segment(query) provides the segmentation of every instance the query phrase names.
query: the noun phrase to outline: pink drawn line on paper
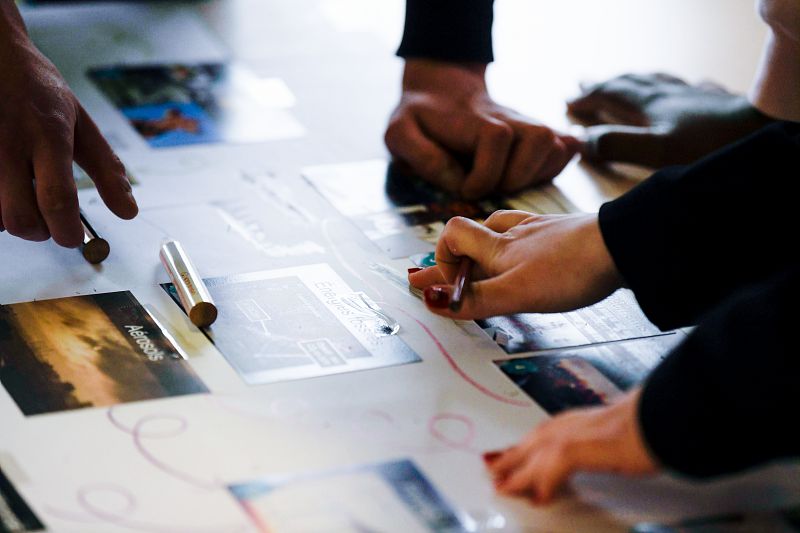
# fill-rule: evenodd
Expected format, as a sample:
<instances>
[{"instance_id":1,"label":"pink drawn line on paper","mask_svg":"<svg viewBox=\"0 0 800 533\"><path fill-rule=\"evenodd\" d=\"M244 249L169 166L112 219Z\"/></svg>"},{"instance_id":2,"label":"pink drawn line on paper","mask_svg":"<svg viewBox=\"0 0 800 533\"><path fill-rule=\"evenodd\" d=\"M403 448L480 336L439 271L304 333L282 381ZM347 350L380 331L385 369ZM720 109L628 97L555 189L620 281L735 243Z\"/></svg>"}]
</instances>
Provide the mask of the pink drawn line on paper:
<instances>
[{"instance_id":1,"label":"pink drawn line on paper","mask_svg":"<svg viewBox=\"0 0 800 533\"><path fill-rule=\"evenodd\" d=\"M401 308L391 305L407 316L414 320L426 333L430 337L453 370L464 380L485 395L494 399L500 402L519 407L530 407L529 403L525 401L512 399L494 392L475 380L465 372L461 368L439 340L427 326L413 315Z\"/></svg>"},{"instance_id":2,"label":"pink drawn line on paper","mask_svg":"<svg viewBox=\"0 0 800 533\"><path fill-rule=\"evenodd\" d=\"M95 484L79 488L77 492L77 501L83 513L64 510L47 505L44 510L50 515L68 521L86 524L109 523L121 528L150 533L198 533L205 532L210 533L227 531L237 533L247 530L249 526L241 525L209 526L186 526L159 524L132 519L127 517L137 511L138 504L132 493L125 488L112 484ZM122 499L124 504L124 508L111 510L97 505L91 501L92 495L97 493L103 493L116 495Z\"/></svg>"},{"instance_id":3,"label":"pink drawn line on paper","mask_svg":"<svg viewBox=\"0 0 800 533\"><path fill-rule=\"evenodd\" d=\"M476 433L474 421L467 416L455 413L443 412L437 414L430 418L428 425L428 429L431 435L445 445L453 449L469 451L473 451L472 446ZM454 421L462 424L467 431L460 441L452 438L443 432L437 427L440 422L445 422L448 421Z\"/></svg>"},{"instance_id":4,"label":"pink drawn line on paper","mask_svg":"<svg viewBox=\"0 0 800 533\"><path fill-rule=\"evenodd\" d=\"M143 442L145 438L169 438L178 436L186 430L188 423L184 418L176 415L152 415L144 417L138 420L132 429L119 422L114 413L113 407L107 411L107 418L115 427L132 436L135 447L142 457L153 466L168 475L196 487L208 490L217 490L224 487L222 483L203 480L181 471L156 457L153 453L149 451ZM177 428L167 432L153 433L148 434L144 429L147 424L157 421L166 421L178 422Z\"/></svg>"}]
</instances>

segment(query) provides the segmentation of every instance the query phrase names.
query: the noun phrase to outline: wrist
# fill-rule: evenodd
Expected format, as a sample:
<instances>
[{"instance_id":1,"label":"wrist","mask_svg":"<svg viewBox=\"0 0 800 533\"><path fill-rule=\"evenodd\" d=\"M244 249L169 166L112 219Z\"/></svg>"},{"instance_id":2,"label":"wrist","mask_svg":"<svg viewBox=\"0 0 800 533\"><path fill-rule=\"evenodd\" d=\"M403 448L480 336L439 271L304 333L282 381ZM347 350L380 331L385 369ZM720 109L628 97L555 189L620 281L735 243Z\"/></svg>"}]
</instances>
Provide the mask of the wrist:
<instances>
[{"instance_id":1,"label":"wrist","mask_svg":"<svg viewBox=\"0 0 800 533\"><path fill-rule=\"evenodd\" d=\"M471 62L450 62L428 59L407 59L405 65L402 83L403 91L430 91L461 95L487 92L485 77L487 64Z\"/></svg>"},{"instance_id":2,"label":"wrist","mask_svg":"<svg viewBox=\"0 0 800 533\"><path fill-rule=\"evenodd\" d=\"M615 407L623 412L623 418L625 425L622 442L627 443L626 452L631 463L633 473L652 473L659 469L659 462L646 441L640 422L640 408L642 393L642 387L640 386L626 393Z\"/></svg>"},{"instance_id":3,"label":"wrist","mask_svg":"<svg viewBox=\"0 0 800 533\"><path fill-rule=\"evenodd\" d=\"M603 237L598 216L595 215L591 216L587 216L584 227L587 235L588 251L590 254L590 262L594 267L596 275L599 281L599 285L605 289L609 293L625 285L624 280L616 265Z\"/></svg>"}]
</instances>

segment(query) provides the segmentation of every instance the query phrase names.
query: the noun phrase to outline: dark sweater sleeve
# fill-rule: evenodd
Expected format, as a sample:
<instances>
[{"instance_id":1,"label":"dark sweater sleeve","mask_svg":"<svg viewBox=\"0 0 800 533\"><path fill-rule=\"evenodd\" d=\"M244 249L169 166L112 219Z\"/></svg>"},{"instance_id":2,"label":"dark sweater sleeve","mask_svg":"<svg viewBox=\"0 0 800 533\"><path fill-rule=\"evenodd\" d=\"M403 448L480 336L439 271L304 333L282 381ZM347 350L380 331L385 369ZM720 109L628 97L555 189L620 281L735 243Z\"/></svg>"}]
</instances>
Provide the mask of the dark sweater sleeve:
<instances>
[{"instance_id":1,"label":"dark sweater sleeve","mask_svg":"<svg viewBox=\"0 0 800 533\"><path fill-rule=\"evenodd\" d=\"M738 471L773 460L800 456L800 434L795 429L799 404L796 390L800 368L795 332L798 314L796 310L800 297L800 268L794 266L768 280L742 290L706 315L688 338L656 368L645 383L640 404L639 419L645 440L656 457L667 468L694 477L706 477Z\"/></svg>"},{"instance_id":2,"label":"dark sweater sleeve","mask_svg":"<svg viewBox=\"0 0 800 533\"><path fill-rule=\"evenodd\" d=\"M447 61L488 63L493 60L492 38L491 33L493 18L493 0L407 0L404 33L397 55L404 58L423 58Z\"/></svg>"},{"instance_id":3,"label":"dark sweater sleeve","mask_svg":"<svg viewBox=\"0 0 800 533\"><path fill-rule=\"evenodd\" d=\"M765 279L792 264L798 225L796 206L800 191L800 123L778 122L689 166L664 168L620 198L601 206L599 221L604 240L620 272L650 320L664 330L695 324L700 317L736 290Z\"/></svg>"}]
</instances>

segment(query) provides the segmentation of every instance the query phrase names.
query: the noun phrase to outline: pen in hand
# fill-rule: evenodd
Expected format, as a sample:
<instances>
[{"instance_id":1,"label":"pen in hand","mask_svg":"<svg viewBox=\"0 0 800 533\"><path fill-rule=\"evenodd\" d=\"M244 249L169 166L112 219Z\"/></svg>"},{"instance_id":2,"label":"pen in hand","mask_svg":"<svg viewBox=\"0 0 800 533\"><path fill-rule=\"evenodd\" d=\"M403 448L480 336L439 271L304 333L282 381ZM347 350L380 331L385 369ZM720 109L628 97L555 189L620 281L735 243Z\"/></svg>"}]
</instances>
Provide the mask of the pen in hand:
<instances>
[{"instance_id":1,"label":"pen in hand","mask_svg":"<svg viewBox=\"0 0 800 533\"><path fill-rule=\"evenodd\" d=\"M462 298L465 286L468 282L469 275L471 271L473 264L472 260L465 256L460 259L458 271L454 282L449 307L451 311L456 312L460 310L462 303Z\"/></svg>"}]
</instances>

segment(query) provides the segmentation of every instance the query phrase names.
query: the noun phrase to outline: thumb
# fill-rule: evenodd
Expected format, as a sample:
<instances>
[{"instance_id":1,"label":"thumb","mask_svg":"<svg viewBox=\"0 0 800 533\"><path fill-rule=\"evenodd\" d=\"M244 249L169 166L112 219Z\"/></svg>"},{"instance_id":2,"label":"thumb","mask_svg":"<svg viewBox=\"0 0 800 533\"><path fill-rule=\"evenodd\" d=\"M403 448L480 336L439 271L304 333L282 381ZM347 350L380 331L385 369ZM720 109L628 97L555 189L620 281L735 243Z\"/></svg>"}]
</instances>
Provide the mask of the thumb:
<instances>
[{"instance_id":1,"label":"thumb","mask_svg":"<svg viewBox=\"0 0 800 533\"><path fill-rule=\"evenodd\" d=\"M586 129L586 141L582 149L582 155L587 159L594 162L622 162L651 167L657 167L662 166L665 159L667 134L666 130L656 127L612 126L595 126Z\"/></svg>"}]
</instances>

